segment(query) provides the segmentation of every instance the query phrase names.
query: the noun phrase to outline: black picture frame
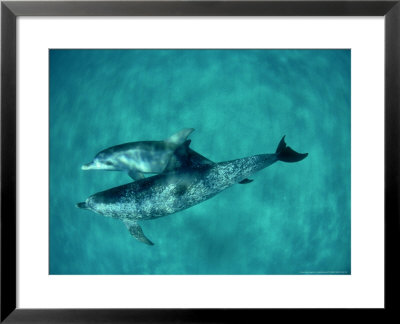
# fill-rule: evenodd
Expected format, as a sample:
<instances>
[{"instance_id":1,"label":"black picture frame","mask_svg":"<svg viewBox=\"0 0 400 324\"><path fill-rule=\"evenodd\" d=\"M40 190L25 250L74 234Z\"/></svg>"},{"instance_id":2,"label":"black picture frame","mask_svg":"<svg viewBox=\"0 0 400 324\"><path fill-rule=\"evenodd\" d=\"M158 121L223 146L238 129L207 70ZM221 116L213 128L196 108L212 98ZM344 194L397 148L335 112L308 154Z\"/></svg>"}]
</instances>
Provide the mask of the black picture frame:
<instances>
[{"instance_id":1,"label":"black picture frame","mask_svg":"<svg viewBox=\"0 0 400 324\"><path fill-rule=\"evenodd\" d=\"M396 264L399 254L400 240L399 201L399 167L400 145L399 140L400 118L399 114L400 92L400 0L390 1L280 1L255 1L115 1L1 1L1 8L1 318L1 322L10 323L87 323L91 322L112 323L157 323L240 322L267 321L271 313L280 311L271 309L20 309L16 308L16 161L16 20L18 16L384 16L385 23L385 177L385 309L363 310L367 317L376 316L381 319L389 313L396 312L398 307L396 296L399 290L399 272ZM284 309L309 317L314 310ZM323 310L331 314L333 310ZM360 314L359 310L351 310Z\"/></svg>"}]
</instances>

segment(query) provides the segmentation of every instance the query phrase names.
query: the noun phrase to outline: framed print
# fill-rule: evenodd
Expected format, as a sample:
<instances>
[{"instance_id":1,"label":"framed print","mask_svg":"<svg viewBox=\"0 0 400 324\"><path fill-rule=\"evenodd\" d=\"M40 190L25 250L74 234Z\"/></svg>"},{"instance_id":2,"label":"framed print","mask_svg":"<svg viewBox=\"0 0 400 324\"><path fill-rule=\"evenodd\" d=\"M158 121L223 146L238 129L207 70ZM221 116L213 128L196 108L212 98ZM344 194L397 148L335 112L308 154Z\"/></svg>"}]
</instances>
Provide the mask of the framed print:
<instances>
[{"instance_id":1,"label":"framed print","mask_svg":"<svg viewBox=\"0 0 400 324\"><path fill-rule=\"evenodd\" d=\"M240 316L257 316L273 309L376 309L378 315L395 309L393 294L399 283L392 265L398 249L398 163L399 5L397 1L303 1L209 2L184 1L68 2L32 2L2 1L2 77L1 320L7 322L51 321L160 322L236 321Z\"/></svg>"},{"instance_id":2,"label":"framed print","mask_svg":"<svg viewBox=\"0 0 400 324\"><path fill-rule=\"evenodd\" d=\"M350 249L350 50L206 49L135 49L109 50L51 49L49 53L50 65L49 132L50 144L49 275L77 274L182 275L271 275L319 273L330 274L351 274ZM211 161L224 159L217 152L232 156L245 154L240 147L256 152L258 147L266 146L259 138L265 128L272 137L274 130L289 129L300 124L296 137L329 135L335 140L331 143L328 137L317 142L322 146L331 148L329 153L321 148L311 148L313 152L323 151L320 163L326 166L313 172L315 179L301 175L301 168L289 176L295 185L292 191L286 187L280 191L275 185L263 194L263 185L244 192L227 190L233 183L248 184L255 181L256 171L269 167L280 161L292 169L309 156L287 148L291 137L278 134L271 153L222 162L213 174ZM127 194L114 193L114 189L86 198L87 192L132 183L119 189L131 191L133 184L148 183L142 180L148 172L165 174L147 178L156 181L151 190L135 203L136 216L131 217L132 207L126 215L119 199ZM201 223L184 224L181 228L168 228L168 215L181 215L183 221L194 221L192 204L200 215L218 210L218 222L203 229ZM113 242L109 226L99 228L91 217L76 218L76 203L84 217L90 212L120 220L115 239L125 237L125 241ZM209 207L201 202L223 193L231 207L212 198L216 204ZM304 111L298 117L279 107L292 107L287 98ZM265 181L277 184L288 175L289 169L282 169L282 174ZM329 133L319 130L313 133L304 128L314 128L317 121L330 129ZM207 133L207 145L195 144L201 130ZM332 201L332 210L318 206L328 195ZM307 186L320 187L321 197L310 195ZM110 86L110 78L103 75L111 75L121 94L120 98ZM230 145L218 140L218 132L228 134ZM233 168L239 173L226 183L226 173ZM271 220L282 234L275 236L268 224ZM274 201L285 200L274 207L272 202L266 209L265 196ZM232 221L233 215L245 214L244 223ZM148 250L151 245L158 246L159 258ZM116 199L111 205L103 205L105 196ZM81 169L82 183L77 179L76 168L81 163ZM317 242L311 243L304 233L310 231ZM296 218L288 228L286 213ZM281 91L281 97L275 96L275 103L269 93ZM239 205L233 206L239 192L242 200ZM63 144L75 137L68 150ZM289 201L293 209L282 213ZM337 71L336 75L328 79L330 69ZM128 141L132 135L145 141ZM254 133L242 142L243 133ZM72 236L67 233L81 229L81 233ZM288 79L297 79L298 89ZM304 250L301 255L296 251L300 244ZM330 185L327 179L341 179ZM87 98L99 98L94 103L88 102ZM101 148L98 143L107 143L108 148ZM80 156L87 156L85 162L79 162ZM103 208L115 209L109 215ZM329 235L323 228L332 226ZM92 155L86 154L93 148L97 149ZM252 220L252 214L264 215ZM88 239L92 234L102 239ZM280 263L276 259L275 252L280 254ZM80 196L69 194L81 190ZM131 199L136 200L139 194L132 194ZM321 218L321 208L327 216ZM109 262L111 256L119 261ZM181 130L181 125L191 126ZM268 250L270 254L258 253ZM109 260L103 264L98 260Z\"/></svg>"}]
</instances>

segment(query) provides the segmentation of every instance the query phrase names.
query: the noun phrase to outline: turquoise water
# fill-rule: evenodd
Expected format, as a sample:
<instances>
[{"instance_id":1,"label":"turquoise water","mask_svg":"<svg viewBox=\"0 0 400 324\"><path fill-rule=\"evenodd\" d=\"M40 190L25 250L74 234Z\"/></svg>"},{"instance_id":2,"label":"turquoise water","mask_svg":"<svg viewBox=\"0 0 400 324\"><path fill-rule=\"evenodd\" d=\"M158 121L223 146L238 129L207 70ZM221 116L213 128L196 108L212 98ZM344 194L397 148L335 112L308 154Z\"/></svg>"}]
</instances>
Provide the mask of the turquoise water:
<instances>
[{"instance_id":1,"label":"turquoise water","mask_svg":"<svg viewBox=\"0 0 400 324\"><path fill-rule=\"evenodd\" d=\"M351 50L50 50L50 189L49 206L50 274L327 274L351 274L350 253L350 125L350 73ZM193 128L191 148L217 162L264 153L274 153L281 136L286 135L286 141L294 150L310 153L305 160L293 164L278 162L252 176L253 183L232 186L211 199L178 213L154 220L140 222L144 232L156 245L148 246L134 239L121 221L76 208L75 204L86 199L89 195L132 181L123 172L81 171L81 165L91 161L97 152L113 145L140 140L162 140L183 128Z\"/></svg>"}]
</instances>

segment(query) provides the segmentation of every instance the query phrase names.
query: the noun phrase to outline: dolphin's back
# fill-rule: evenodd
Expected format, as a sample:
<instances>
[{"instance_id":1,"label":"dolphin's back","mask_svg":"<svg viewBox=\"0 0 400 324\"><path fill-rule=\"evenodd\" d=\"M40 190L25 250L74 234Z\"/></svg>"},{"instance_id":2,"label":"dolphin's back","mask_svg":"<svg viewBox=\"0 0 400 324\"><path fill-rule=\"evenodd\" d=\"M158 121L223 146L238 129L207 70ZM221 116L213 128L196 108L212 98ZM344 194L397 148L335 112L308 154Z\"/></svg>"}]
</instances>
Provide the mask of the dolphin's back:
<instances>
[{"instance_id":1,"label":"dolphin's back","mask_svg":"<svg viewBox=\"0 0 400 324\"><path fill-rule=\"evenodd\" d=\"M106 149L100 152L101 154L102 152L109 153L114 153L125 152L131 150L142 150L151 152L152 151L157 151L165 149L168 146L173 146L173 144L162 142L164 141L143 141L139 142L133 142L125 143L113 146Z\"/></svg>"}]
</instances>

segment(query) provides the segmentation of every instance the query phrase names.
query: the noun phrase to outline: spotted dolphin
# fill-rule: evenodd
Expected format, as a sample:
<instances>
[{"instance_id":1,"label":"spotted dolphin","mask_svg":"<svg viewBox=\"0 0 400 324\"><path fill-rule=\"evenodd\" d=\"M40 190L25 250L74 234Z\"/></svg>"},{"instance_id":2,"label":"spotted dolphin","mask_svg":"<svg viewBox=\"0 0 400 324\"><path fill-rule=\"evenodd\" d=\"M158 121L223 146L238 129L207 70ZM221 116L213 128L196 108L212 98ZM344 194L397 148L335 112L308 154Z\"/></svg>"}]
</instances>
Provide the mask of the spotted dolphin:
<instances>
[{"instance_id":1,"label":"spotted dolphin","mask_svg":"<svg viewBox=\"0 0 400 324\"><path fill-rule=\"evenodd\" d=\"M97 153L93 161L82 166L82 170L95 170L118 171L126 171L132 179L136 180L144 178L144 173L161 173L165 171L168 165L170 169L174 168L170 160L176 150L182 145L188 146L191 141L187 142L187 137L195 130L192 128L183 129L162 141L141 141L122 144L110 147ZM194 151L190 150L194 159L199 160L201 155L197 156Z\"/></svg>"},{"instance_id":2,"label":"spotted dolphin","mask_svg":"<svg viewBox=\"0 0 400 324\"><path fill-rule=\"evenodd\" d=\"M296 152L287 146L283 137L274 154L262 154L220 163L206 164L201 164L197 166L183 167L168 173L153 176L97 193L87 198L85 202L78 203L77 207L90 210L101 215L122 220L131 234L140 241L149 245L154 245L143 233L138 221L154 219L181 211L209 199L229 187L239 182L258 171L265 168L278 161L289 162L298 162L307 157L308 153L301 154Z\"/></svg>"}]
</instances>

